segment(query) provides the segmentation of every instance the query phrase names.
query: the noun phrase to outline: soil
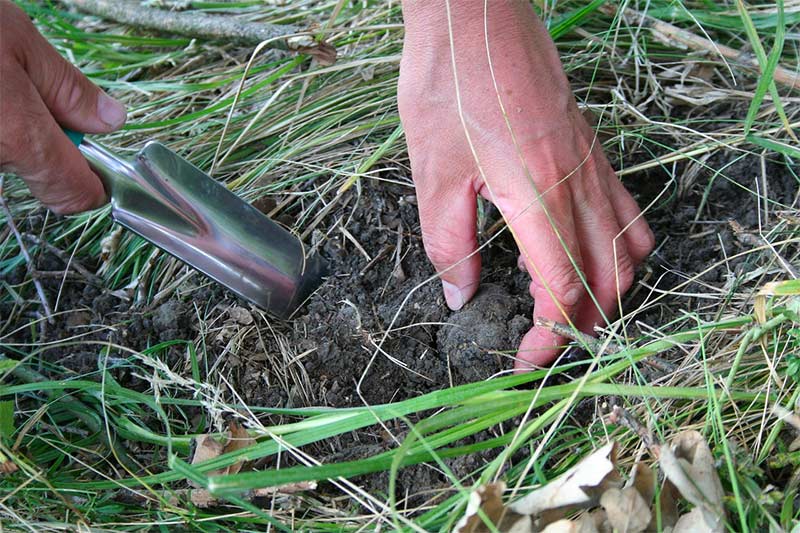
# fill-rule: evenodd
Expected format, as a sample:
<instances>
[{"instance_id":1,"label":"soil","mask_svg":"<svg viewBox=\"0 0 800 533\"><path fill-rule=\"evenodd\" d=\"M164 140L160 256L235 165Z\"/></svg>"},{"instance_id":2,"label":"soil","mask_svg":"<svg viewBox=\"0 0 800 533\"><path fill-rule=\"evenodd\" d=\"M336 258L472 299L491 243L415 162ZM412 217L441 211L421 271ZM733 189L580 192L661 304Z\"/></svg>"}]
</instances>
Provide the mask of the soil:
<instances>
[{"instance_id":1,"label":"soil","mask_svg":"<svg viewBox=\"0 0 800 533\"><path fill-rule=\"evenodd\" d=\"M79 277L70 276L62 288L60 278L42 279L52 300L61 289L59 308L74 310L57 316L55 324L44 328L40 341L62 339L86 331L87 325L109 325L85 338L112 341L139 351L167 340L204 338L209 368L226 370L227 377L246 403L268 407L300 407L308 405L353 406L402 400L445 387L483 379L511 369L513 351L531 324L532 301L528 293L528 276L517 268L517 251L507 234L495 240L483 253L482 287L473 300L458 312L451 312L444 303L441 289L422 247L413 188L393 180L363 183L359 198L330 213L326 228L334 227L319 249L332 265L332 275L291 322L265 322L257 313L241 312L246 306L224 290L204 283L183 292L192 298L170 300L150 310L139 309ZM722 261L741 249L727 222L733 218L746 229L758 228L758 211L754 196L741 188L752 188L762 173L760 160L750 156L730 165L724 173L712 181L702 213L697 210L712 174L701 170L692 187L663 199L648 216L657 238L657 250L637 274L648 285L667 289L683 281L683 274L693 274L717 264L697 281L722 287L735 269L748 269L756 259L744 258ZM61 347L41 352L44 359L77 374L97 375L97 351L83 351ZM766 162L769 198L778 204L794 205L798 193L798 181L781 164ZM386 442L366 431L342 439L331 460L347 450L348 459L357 459L385 449ZM674 296L635 319L656 327L686 309L698 308L693 298ZM642 206L650 203L664 187L665 177L657 170L624 180ZM433 487L444 478L428 466L405 470L398 487ZM157 355L176 371L187 372L185 348L173 345ZM223 326L202 333L198 329L198 306L220 315ZM123 365L114 370L115 378L129 387L145 388L149 385ZM64 270L63 261L45 250L37 255L38 270ZM633 290L625 305L634 310L648 290ZM474 470L476 465L450 461L458 476ZM720 154L708 162L710 168L721 168L732 155ZM235 350L229 349L232 335L250 327ZM483 228L490 228L498 213L488 207ZM15 341L31 341L29 327L14 334ZM21 268L7 276L11 284L20 282L24 273ZM369 486L386 488L381 476L372 476ZM35 234L36 217L26 223ZM12 311L7 305L0 314L7 317ZM681 292L691 294L697 287L689 286Z\"/></svg>"}]
</instances>

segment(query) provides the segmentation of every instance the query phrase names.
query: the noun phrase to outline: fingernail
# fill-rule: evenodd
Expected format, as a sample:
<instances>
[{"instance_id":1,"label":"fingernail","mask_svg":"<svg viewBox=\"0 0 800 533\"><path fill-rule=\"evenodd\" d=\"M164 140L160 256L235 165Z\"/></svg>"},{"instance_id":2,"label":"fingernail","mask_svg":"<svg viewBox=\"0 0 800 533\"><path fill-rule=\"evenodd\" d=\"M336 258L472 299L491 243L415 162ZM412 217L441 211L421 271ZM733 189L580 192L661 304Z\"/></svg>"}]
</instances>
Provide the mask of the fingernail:
<instances>
[{"instance_id":1,"label":"fingernail","mask_svg":"<svg viewBox=\"0 0 800 533\"><path fill-rule=\"evenodd\" d=\"M124 125L127 117L127 113L125 107L119 102L105 93L101 92L98 96L98 100L97 109L100 120L110 127L116 129Z\"/></svg>"},{"instance_id":2,"label":"fingernail","mask_svg":"<svg viewBox=\"0 0 800 533\"><path fill-rule=\"evenodd\" d=\"M465 299L460 289L455 285L442 279L443 290L446 302L449 308L454 311L460 310L465 305Z\"/></svg>"}]
</instances>

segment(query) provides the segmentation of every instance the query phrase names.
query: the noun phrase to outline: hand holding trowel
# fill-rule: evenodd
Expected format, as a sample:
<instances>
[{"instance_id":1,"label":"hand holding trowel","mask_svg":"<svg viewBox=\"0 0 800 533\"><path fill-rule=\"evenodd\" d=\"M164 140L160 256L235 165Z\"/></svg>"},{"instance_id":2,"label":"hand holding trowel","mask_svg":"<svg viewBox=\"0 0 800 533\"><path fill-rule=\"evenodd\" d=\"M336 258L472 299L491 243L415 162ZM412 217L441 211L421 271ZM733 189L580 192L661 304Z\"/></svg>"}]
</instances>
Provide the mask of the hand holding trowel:
<instances>
[{"instance_id":1,"label":"hand holding trowel","mask_svg":"<svg viewBox=\"0 0 800 533\"><path fill-rule=\"evenodd\" d=\"M206 174L161 144L151 141L129 161L118 158L103 147L75 132L65 130L102 181L110 198L112 219L213 279L247 300L281 318L289 317L319 285L325 269L324 261L317 256L306 257L301 241Z\"/></svg>"}]
</instances>

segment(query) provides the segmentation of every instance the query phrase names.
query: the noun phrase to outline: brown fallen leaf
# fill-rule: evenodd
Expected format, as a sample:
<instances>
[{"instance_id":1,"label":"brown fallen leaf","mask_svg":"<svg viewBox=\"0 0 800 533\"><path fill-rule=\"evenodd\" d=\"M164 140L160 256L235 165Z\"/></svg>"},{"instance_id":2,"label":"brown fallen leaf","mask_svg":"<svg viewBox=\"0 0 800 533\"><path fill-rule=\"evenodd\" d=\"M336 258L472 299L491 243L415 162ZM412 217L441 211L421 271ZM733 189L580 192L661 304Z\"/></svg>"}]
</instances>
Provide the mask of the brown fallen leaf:
<instances>
[{"instance_id":1,"label":"brown fallen leaf","mask_svg":"<svg viewBox=\"0 0 800 533\"><path fill-rule=\"evenodd\" d=\"M672 533L712 533L718 531L723 531L723 529L712 529L707 522L702 507L695 507L688 513L683 514L678 520L672 530Z\"/></svg>"},{"instance_id":2,"label":"brown fallen leaf","mask_svg":"<svg viewBox=\"0 0 800 533\"><path fill-rule=\"evenodd\" d=\"M568 507L588 507L595 503L605 489L617 482L619 476L616 470L616 443L611 442L592 453L559 477L514 503L510 507L515 513L529 515L537 515L545 511Z\"/></svg>"},{"instance_id":3,"label":"brown fallen leaf","mask_svg":"<svg viewBox=\"0 0 800 533\"><path fill-rule=\"evenodd\" d=\"M611 488L604 492L600 499L600 504L605 510L610 524L617 533L641 533L649 526L652 514L648 504L643 497L635 487L631 486L621 489Z\"/></svg>"},{"instance_id":4,"label":"brown fallen leaf","mask_svg":"<svg viewBox=\"0 0 800 533\"><path fill-rule=\"evenodd\" d=\"M592 512L592 514L584 514L580 519L576 520L561 519L546 526L540 533L601 533L596 524L595 517L600 516ZM605 515L599 517L602 523L605 519Z\"/></svg>"},{"instance_id":5,"label":"brown fallen leaf","mask_svg":"<svg viewBox=\"0 0 800 533\"><path fill-rule=\"evenodd\" d=\"M495 529L503 533L533 533L533 525L531 517L518 514L506 508L502 500L502 495L506 487L505 483L498 482L481 486L470 494L465 514L456 525L454 529L455 533L488 533L493 530L486 523L480 514L479 509L491 521Z\"/></svg>"},{"instance_id":6,"label":"brown fallen leaf","mask_svg":"<svg viewBox=\"0 0 800 533\"><path fill-rule=\"evenodd\" d=\"M673 439L672 446L660 446L659 465L667 478L686 500L701 509L704 522L708 527L708 531L723 532L724 526L723 489L714 464L714 460L709 447L702 435L696 431L685 431L680 433Z\"/></svg>"},{"instance_id":7,"label":"brown fallen leaf","mask_svg":"<svg viewBox=\"0 0 800 533\"><path fill-rule=\"evenodd\" d=\"M230 436L224 436L225 442L221 442L219 436L208 434L203 434L194 438L194 453L191 460L192 466L215 458L222 454L225 446ZM200 485L190 480L188 482L194 487L200 487ZM221 472L216 470L208 473L208 475L215 475Z\"/></svg>"},{"instance_id":8,"label":"brown fallen leaf","mask_svg":"<svg viewBox=\"0 0 800 533\"><path fill-rule=\"evenodd\" d=\"M249 434L246 428L240 425L234 420L229 423L230 433L230 438L228 442L225 446L222 452L224 454L246 448L253 445L256 441ZM230 465L226 468L222 470L221 474L235 474L239 472L244 464L244 459Z\"/></svg>"},{"instance_id":9,"label":"brown fallen leaf","mask_svg":"<svg viewBox=\"0 0 800 533\"><path fill-rule=\"evenodd\" d=\"M191 461L192 465L204 462L222 455L252 446L256 441L249 434L247 430L233 419L229 424L229 430L221 436L206 434L195 437L195 450ZM238 473L244 464L245 460L240 460L224 468L208 471L205 475L214 476ZM200 487L194 483L193 487Z\"/></svg>"},{"instance_id":10,"label":"brown fallen leaf","mask_svg":"<svg viewBox=\"0 0 800 533\"><path fill-rule=\"evenodd\" d=\"M671 528L675 526L680 516L678 505L680 494L676 488L669 480L665 480L659 493L659 498L658 503L661 519L662 528Z\"/></svg>"},{"instance_id":11,"label":"brown fallen leaf","mask_svg":"<svg viewBox=\"0 0 800 533\"><path fill-rule=\"evenodd\" d=\"M1 453L0 454L0 475L4 475L11 474L17 471L18 467L16 463Z\"/></svg>"},{"instance_id":12,"label":"brown fallen leaf","mask_svg":"<svg viewBox=\"0 0 800 533\"><path fill-rule=\"evenodd\" d=\"M656 483L656 478L654 470L641 462L637 462L632 470L630 479L625 487L634 487L642 497L646 504L650 506L654 500Z\"/></svg>"}]
</instances>

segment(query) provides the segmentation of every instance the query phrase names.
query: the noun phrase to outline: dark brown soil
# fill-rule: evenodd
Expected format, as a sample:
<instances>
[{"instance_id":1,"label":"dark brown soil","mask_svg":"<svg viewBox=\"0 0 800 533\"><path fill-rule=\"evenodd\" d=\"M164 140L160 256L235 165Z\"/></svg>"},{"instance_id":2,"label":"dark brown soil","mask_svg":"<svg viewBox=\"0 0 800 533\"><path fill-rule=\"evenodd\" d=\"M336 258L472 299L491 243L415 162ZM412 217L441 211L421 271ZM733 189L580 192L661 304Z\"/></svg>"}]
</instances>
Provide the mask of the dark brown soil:
<instances>
[{"instance_id":1,"label":"dark brown soil","mask_svg":"<svg viewBox=\"0 0 800 533\"><path fill-rule=\"evenodd\" d=\"M351 202L329 216L331 226L336 220L349 234L334 228L320 250L330 262L332 274L291 322L270 324L295 349L312 390L300 404L273 375L285 373L268 354L280 351L272 335L246 335L238 352L230 355L243 399L253 404L272 407L299 406L303 402L337 407L391 402L452 385L483 379L511 369L513 351L531 324L532 300L528 293L528 276L516 268L516 248L508 235L502 235L483 251L482 287L474 299L459 312L451 312L444 303L440 286L422 248L413 188L395 183L365 182L357 202ZM735 269L752 268L750 258L720 261L742 249L726 221L734 219L746 229L758 228L758 212L755 196L743 188L754 189L761 174L761 160L746 156L714 179L702 214L696 211L712 172L705 171L696 176L695 185L680 196L669 192L648 218L657 236L657 249L640 273L648 285L668 290L688 276L716 265L698 281L722 285ZM244 305L221 288L204 283L185 300L172 299L152 309L133 308L107 290L77 276L69 276L64 286L56 276L42 281L53 302L60 289L59 309L73 311L57 316L55 324L42 328L43 341L61 339L86 331L87 324L114 326L85 337L90 339L109 340L139 351L160 342L178 339L191 340L198 336L198 306L210 316L233 305ZM782 164L766 162L771 210L794 204L798 190L797 180ZM44 352L45 358L79 374L97 370L97 354L58 348ZM642 205L649 203L664 186L665 178L656 171L625 180ZM656 325L673 317L677 306L692 309L691 297L665 305L649 311L641 319ZM205 339L210 365L224 350L227 338L211 332ZM38 270L63 271L63 261L45 250L36 254ZM165 350L167 363L176 363L185 356L180 347ZM24 279L21 267L6 277L12 285ZM723 167L728 153L708 162L710 169ZM487 207L485 227L490 227L498 213ZM40 220L32 216L26 229L35 234ZM20 330L14 340L30 340L30 330ZM647 291L634 291L632 309ZM11 305L5 303L0 314L12 313ZM681 292L692 293L691 285Z\"/></svg>"},{"instance_id":2,"label":"dark brown soil","mask_svg":"<svg viewBox=\"0 0 800 533\"><path fill-rule=\"evenodd\" d=\"M363 184L359 199L331 213L325 227L345 226L348 234L335 227L320 249L332 266L332 275L291 322L265 322L256 316L255 326L234 351L227 348L230 337L211 331L203 336L207 360L201 371L226 369L227 378L247 404L269 407L300 407L308 405L349 406L396 401L453 385L484 379L512 368L511 354L529 327L533 303L528 293L528 276L516 268L516 250L508 235L501 236L483 251L482 287L474 299L459 312L450 312L444 303L438 280L428 281L434 272L422 249L413 187L380 181ZM753 268L754 257L722 261L742 249L726 221L733 219L750 231L758 226L757 198L741 187L753 189L761 174L761 161L750 156L730 166L713 181L702 213L696 213L712 174L701 170L692 188L664 199L649 216L659 246L638 275L648 285L667 290L694 274L716 265L698 281L722 287L734 273ZM112 326L85 338L111 341L139 351L164 341L199 338L198 310L236 326L227 308L242 304L224 290L207 284L186 292L193 298L170 300L151 310L134 309L105 289L72 275L61 289L60 308L74 311L57 316L55 324L44 328L39 341L62 339L86 330L87 324ZM62 347L42 351L42 359L92 379L98 369L98 354L89 346L79 350ZM774 211L795 204L799 182L783 165L767 161L768 193ZM387 442L367 432L342 438L335 450L319 451L334 459L357 459L385 449ZM691 297L673 296L635 318L655 327L698 305ZM644 206L664 187L665 179L659 170L624 180ZM432 487L445 479L429 467L407 469L399 488ZM188 373L185 348L175 345L159 352L158 357L178 372ZM113 374L124 385L144 389L149 385L122 364ZM37 255L37 268L51 271L65 268L62 261L45 250ZM628 307L634 310L650 289L639 288L629 298ZM287 349L275 340L282 337L293 352L286 367L276 355ZM46 279L43 283L53 300L61 285L61 279ZM450 462L458 476L473 471L477 465ZM33 340L29 327L11 336L17 342ZM20 268L6 278L12 285L22 280L24 272ZM707 163L718 169L731 155L726 153ZM287 388L287 368L300 377ZM492 209L487 209L485 228L498 216ZM379 476L369 481L368 486L385 488ZM681 291L687 295L702 287L694 283ZM0 315L7 316L12 312L10 304L3 304Z\"/></svg>"}]
</instances>

